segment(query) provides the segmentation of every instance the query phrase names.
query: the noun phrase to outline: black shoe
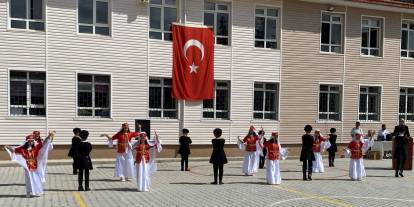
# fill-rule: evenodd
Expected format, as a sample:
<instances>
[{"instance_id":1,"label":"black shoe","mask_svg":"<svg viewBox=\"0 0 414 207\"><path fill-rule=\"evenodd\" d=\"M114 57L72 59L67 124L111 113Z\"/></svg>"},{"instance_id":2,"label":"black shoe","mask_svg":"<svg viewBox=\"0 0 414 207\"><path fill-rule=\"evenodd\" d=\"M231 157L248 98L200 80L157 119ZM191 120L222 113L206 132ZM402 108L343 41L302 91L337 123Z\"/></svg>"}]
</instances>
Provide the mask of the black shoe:
<instances>
[{"instance_id":1,"label":"black shoe","mask_svg":"<svg viewBox=\"0 0 414 207\"><path fill-rule=\"evenodd\" d=\"M308 175L308 180L311 181L312 179L311 175Z\"/></svg>"},{"instance_id":2,"label":"black shoe","mask_svg":"<svg viewBox=\"0 0 414 207\"><path fill-rule=\"evenodd\" d=\"M223 182L219 182L219 185L223 185L224 183Z\"/></svg>"},{"instance_id":3,"label":"black shoe","mask_svg":"<svg viewBox=\"0 0 414 207\"><path fill-rule=\"evenodd\" d=\"M304 179L302 180L307 181L307 178L305 177L302 178Z\"/></svg>"},{"instance_id":4,"label":"black shoe","mask_svg":"<svg viewBox=\"0 0 414 207\"><path fill-rule=\"evenodd\" d=\"M78 191L84 191L84 188L81 186L79 186L78 189Z\"/></svg>"},{"instance_id":5,"label":"black shoe","mask_svg":"<svg viewBox=\"0 0 414 207\"><path fill-rule=\"evenodd\" d=\"M186 169L185 171L190 171L190 169Z\"/></svg>"},{"instance_id":6,"label":"black shoe","mask_svg":"<svg viewBox=\"0 0 414 207\"><path fill-rule=\"evenodd\" d=\"M332 163L332 167L335 167L334 163L333 165Z\"/></svg>"},{"instance_id":7,"label":"black shoe","mask_svg":"<svg viewBox=\"0 0 414 207\"><path fill-rule=\"evenodd\" d=\"M184 169L181 169L181 171L184 171Z\"/></svg>"},{"instance_id":8,"label":"black shoe","mask_svg":"<svg viewBox=\"0 0 414 207\"><path fill-rule=\"evenodd\" d=\"M79 173L77 171L73 171L73 175L77 175Z\"/></svg>"},{"instance_id":9,"label":"black shoe","mask_svg":"<svg viewBox=\"0 0 414 207\"><path fill-rule=\"evenodd\" d=\"M91 189L89 187L85 187L85 191L90 191Z\"/></svg>"},{"instance_id":10,"label":"black shoe","mask_svg":"<svg viewBox=\"0 0 414 207\"><path fill-rule=\"evenodd\" d=\"M402 172L399 172L399 175L402 177L404 177Z\"/></svg>"},{"instance_id":11,"label":"black shoe","mask_svg":"<svg viewBox=\"0 0 414 207\"><path fill-rule=\"evenodd\" d=\"M395 173L395 177L399 177L398 174L397 170Z\"/></svg>"},{"instance_id":12,"label":"black shoe","mask_svg":"<svg viewBox=\"0 0 414 207\"><path fill-rule=\"evenodd\" d=\"M209 184L217 184L217 182L212 182Z\"/></svg>"}]
</instances>

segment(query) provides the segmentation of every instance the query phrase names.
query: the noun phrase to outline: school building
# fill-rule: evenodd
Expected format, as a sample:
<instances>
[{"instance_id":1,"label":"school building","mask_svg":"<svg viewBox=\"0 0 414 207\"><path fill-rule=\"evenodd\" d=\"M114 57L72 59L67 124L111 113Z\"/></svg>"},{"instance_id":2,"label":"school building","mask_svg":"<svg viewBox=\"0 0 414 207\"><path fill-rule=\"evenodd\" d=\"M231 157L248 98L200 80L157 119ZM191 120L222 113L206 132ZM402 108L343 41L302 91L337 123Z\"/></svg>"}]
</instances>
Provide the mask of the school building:
<instances>
[{"instance_id":1,"label":"school building","mask_svg":"<svg viewBox=\"0 0 414 207\"><path fill-rule=\"evenodd\" d=\"M216 0L0 0L0 145L23 143L24 136L38 129L44 137L47 131L56 130L55 148L50 158L65 158L72 136L72 129L76 126L90 131L90 140L94 145L94 157L115 157L115 150L106 148L102 133L115 134L123 122L128 122L134 131L137 122L159 132L165 149L161 157L176 157L181 128L189 128L192 141L192 156L208 156L211 152L212 130L217 127L222 128L229 156L241 154L236 147L237 137L246 135L250 125L264 128L268 135L273 131L279 131L281 143L292 149L291 155L297 154L305 124L310 124L327 134L331 127L336 127L340 144L350 141L350 130L358 119L364 130L373 129L378 130L384 122L391 131L400 116L405 118L409 126L414 126L414 20L414 1L402 0ZM172 48L170 25L173 21L184 24L213 26L215 34L215 99L196 102L178 101L171 98ZM7 154L2 152L0 158L7 159Z\"/></svg>"}]
</instances>

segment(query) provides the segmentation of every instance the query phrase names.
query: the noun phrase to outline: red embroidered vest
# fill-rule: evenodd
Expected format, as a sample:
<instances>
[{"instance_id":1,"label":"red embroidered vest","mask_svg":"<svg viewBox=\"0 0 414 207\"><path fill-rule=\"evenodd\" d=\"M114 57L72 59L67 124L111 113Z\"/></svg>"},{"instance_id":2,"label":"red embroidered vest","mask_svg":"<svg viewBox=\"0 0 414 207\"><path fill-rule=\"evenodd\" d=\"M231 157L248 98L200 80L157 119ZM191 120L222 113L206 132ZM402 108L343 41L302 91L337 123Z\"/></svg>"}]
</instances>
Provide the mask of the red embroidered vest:
<instances>
[{"instance_id":1,"label":"red embroidered vest","mask_svg":"<svg viewBox=\"0 0 414 207\"><path fill-rule=\"evenodd\" d=\"M143 156L144 158L146 163L148 163L150 159L150 151L149 153L150 146L148 144L144 143L145 144L138 144L136 147L136 163L139 164L142 160Z\"/></svg>"},{"instance_id":2,"label":"red embroidered vest","mask_svg":"<svg viewBox=\"0 0 414 207\"><path fill-rule=\"evenodd\" d=\"M280 151L278 143L276 143L266 142L265 145L266 149L267 147L268 159L271 160L279 160L279 149Z\"/></svg>"},{"instance_id":3,"label":"red embroidered vest","mask_svg":"<svg viewBox=\"0 0 414 207\"><path fill-rule=\"evenodd\" d=\"M256 142L258 139L258 137L256 136L249 136L249 135L245 137L243 141L246 145L246 151L251 152L257 151L256 150Z\"/></svg>"},{"instance_id":4,"label":"red embroidered vest","mask_svg":"<svg viewBox=\"0 0 414 207\"><path fill-rule=\"evenodd\" d=\"M363 155L362 151L363 143L359 141L353 141L348 145L348 149L350 149L351 153L351 159L360 159L364 156Z\"/></svg>"}]
</instances>

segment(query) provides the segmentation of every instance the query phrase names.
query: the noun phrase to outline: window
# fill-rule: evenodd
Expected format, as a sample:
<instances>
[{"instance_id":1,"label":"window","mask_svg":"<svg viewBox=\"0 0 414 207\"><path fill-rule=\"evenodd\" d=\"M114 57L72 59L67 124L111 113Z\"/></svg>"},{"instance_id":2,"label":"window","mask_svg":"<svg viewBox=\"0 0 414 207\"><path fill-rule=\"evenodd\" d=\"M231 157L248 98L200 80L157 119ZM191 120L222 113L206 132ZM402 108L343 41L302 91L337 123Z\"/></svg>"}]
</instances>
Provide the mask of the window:
<instances>
[{"instance_id":1,"label":"window","mask_svg":"<svg viewBox=\"0 0 414 207\"><path fill-rule=\"evenodd\" d=\"M364 121L380 121L381 98L381 88L379 87L371 87L361 86L360 89L359 111L359 120Z\"/></svg>"},{"instance_id":2,"label":"window","mask_svg":"<svg viewBox=\"0 0 414 207\"><path fill-rule=\"evenodd\" d=\"M41 31L45 31L44 21L43 8L44 8L43 4L43 0L10 0L10 6L9 10L10 18L10 28L25 29Z\"/></svg>"},{"instance_id":3,"label":"window","mask_svg":"<svg viewBox=\"0 0 414 207\"><path fill-rule=\"evenodd\" d=\"M319 94L319 120L327 120L340 121L341 119L341 99L342 87L338 85L320 85Z\"/></svg>"},{"instance_id":4,"label":"window","mask_svg":"<svg viewBox=\"0 0 414 207\"><path fill-rule=\"evenodd\" d=\"M255 11L255 47L277 49L278 47L277 34L279 22L278 21L278 9L272 8L264 8L258 7Z\"/></svg>"},{"instance_id":5,"label":"window","mask_svg":"<svg viewBox=\"0 0 414 207\"><path fill-rule=\"evenodd\" d=\"M321 52L338 53L342 53L343 25L343 15L330 13L326 12L322 12L321 34Z\"/></svg>"},{"instance_id":6,"label":"window","mask_svg":"<svg viewBox=\"0 0 414 207\"><path fill-rule=\"evenodd\" d=\"M111 15L109 4L109 0L78 0L78 32L81 33L95 34L106 35L110 35L110 29L109 25L110 13Z\"/></svg>"},{"instance_id":7,"label":"window","mask_svg":"<svg viewBox=\"0 0 414 207\"><path fill-rule=\"evenodd\" d=\"M80 117L90 117L109 118L111 109L110 102L110 87L111 83L109 75L98 75L82 74L78 74L78 86L77 90L78 95L77 99L77 115Z\"/></svg>"},{"instance_id":8,"label":"window","mask_svg":"<svg viewBox=\"0 0 414 207\"><path fill-rule=\"evenodd\" d=\"M408 121L414 121L414 88L401 88L400 90L399 109L399 118L402 118Z\"/></svg>"},{"instance_id":9,"label":"window","mask_svg":"<svg viewBox=\"0 0 414 207\"><path fill-rule=\"evenodd\" d=\"M361 49L361 53L362 55L373 56L381 56L382 50L381 52L382 38L382 19L374 18L363 17L362 20L362 34Z\"/></svg>"},{"instance_id":10,"label":"window","mask_svg":"<svg viewBox=\"0 0 414 207\"><path fill-rule=\"evenodd\" d=\"M177 0L150 0L150 21L149 36L151 39L172 40L172 31L171 29L172 23L177 21Z\"/></svg>"},{"instance_id":11,"label":"window","mask_svg":"<svg viewBox=\"0 0 414 207\"><path fill-rule=\"evenodd\" d=\"M172 80L167 78L151 78L149 81L149 117L157 117L162 118L177 119L177 107L176 100L171 96L172 91L171 86L172 88Z\"/></svg>"},{"instance_id":12,"label":"window","mask_svg":"<svg viewBox=\"0 0 414 207\"><path fill-rule=\"evenodd\" d=\"M401 57L405 57L414 58L414 23L403 22L402 24L401 33Z\"/></svg>"},{"instance_id":13,"label":"window","mask_svg":"<svg viewBox=\"0 0 414 207\"><path fill-rule=\"evenodd\" d=\"M215 43L217 44L226 45L230 45L230 37L229 33L230 27L230 4L228 3L222 3L205 1L204 4L204 25L209 26L214 28L215 39Z\"/></svg>"},{"instance_id":14,"label":"window","mask_svg":"<svg viewBox=\"0 0 414 207\"><path fill-rule=\"evenodd\" d=\"M203 118L214 119L229 119L230 97L230 83L225 81L216 81L215 84L215 99L205 100L203 102Z\"/></svg>"},{"instance_id":15,"label":"window","mask_svg":"<svg viewBox=\"0 0 414 207\"><path fill-rule=\"evenodd\" d=\"M279 88L277 83L256 83L258 82L254 83L254 101L253 118L256 119L273 120L277 120L278 116L278 92Z\"/></svg>"},{"instance_id":16,"label":"window","mask_svg":"<svg viewBox=\"0 0 414 207\"><path fill-rule=\"evenodd\" d=\"M37 116L44 117L46 113L45 96L45 72L37 72L15 71L10 71L10 116Z\"/></svg>"}]
</instances>

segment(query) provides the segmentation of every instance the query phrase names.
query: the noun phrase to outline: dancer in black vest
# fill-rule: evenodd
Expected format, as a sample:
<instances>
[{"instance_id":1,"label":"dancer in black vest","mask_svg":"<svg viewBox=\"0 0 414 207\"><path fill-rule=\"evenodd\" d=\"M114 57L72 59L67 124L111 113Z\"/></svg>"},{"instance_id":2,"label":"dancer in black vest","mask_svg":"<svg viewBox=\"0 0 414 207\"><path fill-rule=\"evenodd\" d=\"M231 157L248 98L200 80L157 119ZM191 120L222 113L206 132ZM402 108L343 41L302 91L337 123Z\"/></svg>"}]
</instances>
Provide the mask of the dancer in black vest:
<instances>
[{"instance_id":1,"label":"dancer in black vest","mask_svg":"<svg viewBox=\"0 0 414 207\"><path fill-rule=\"evenodd\" d=\"M312 149L314 140L314 137L310 134L312 130L312 126L307 124L304 128L306 134L302 136L302 147L300 159L303 163L302 172L303 170L303 180L308 180L308 181L312 180L312 171L313 163L312 163L315 159L315 157ZM306 171L308 171L308 175L306 177Z\"/></svg>"},{"instance_id":2,"label":"dancer in black vest","mask_svg":"<svg viewBox=\"0 0 414 207\"><path fill-rule=\"evenodd\" d=\"M90 156L90 152L92 151L92 145L88 142L86 141L89 135L89 132L85 130L81 130L80 136L82 140L79 144L77 150L79 160L78 163L79 174L78 175L78 185L79 183L78 191L84 191L82 190L88 191L90 190L89 185L89 170L93 170L92 163ZM85 177L85 188L83 188L83 174Z\"/></svg>"},{"instance_id":3,"label":"dancer in black vest","mask_svg":"<svg viewBox=\"0 0 414 207\"><path fill-rule=\"evenodd\" d=\"M190 150L190 146L189 146L192 142L191 138L189 137L188 136L189 130L185 128L182 130L183 134L179 139L179 142L180 144L178 153L181 154L181 171L189 171L188 164L188 158L191 153Z\"/></svg>"}]
</instances>

